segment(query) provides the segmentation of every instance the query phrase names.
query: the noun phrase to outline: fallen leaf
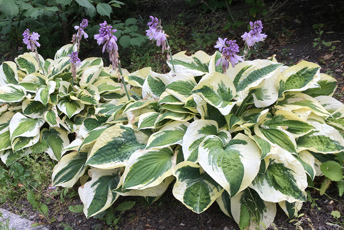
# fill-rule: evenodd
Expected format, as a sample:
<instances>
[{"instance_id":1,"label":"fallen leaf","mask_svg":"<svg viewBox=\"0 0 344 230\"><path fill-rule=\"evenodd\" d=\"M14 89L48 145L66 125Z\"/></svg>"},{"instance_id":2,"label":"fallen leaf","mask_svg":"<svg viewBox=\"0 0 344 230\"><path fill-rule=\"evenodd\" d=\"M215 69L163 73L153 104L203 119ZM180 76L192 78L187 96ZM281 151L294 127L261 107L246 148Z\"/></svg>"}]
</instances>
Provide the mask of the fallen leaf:
<instances>
[{"instance_id":1,"label":"fallen leaf","mask_svg":"<svg viewBox=\"0 0 344 230\"><path fill-rule=\"evenodd\" d=\"M334 53L329 53L331 54L327 54L323 56L324 60L328 60L332 58L333 54Z\"/></svg>"}]
</instances>

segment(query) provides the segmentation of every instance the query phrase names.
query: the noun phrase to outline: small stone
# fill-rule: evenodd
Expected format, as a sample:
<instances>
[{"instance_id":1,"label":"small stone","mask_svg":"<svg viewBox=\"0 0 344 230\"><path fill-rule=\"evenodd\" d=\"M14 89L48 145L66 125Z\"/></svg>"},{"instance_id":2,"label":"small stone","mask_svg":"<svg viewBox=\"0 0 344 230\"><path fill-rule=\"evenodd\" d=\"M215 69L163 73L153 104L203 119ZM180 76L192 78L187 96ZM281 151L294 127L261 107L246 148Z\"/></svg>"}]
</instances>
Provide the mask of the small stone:
<instances>
[{"instance_id":1,"label":"small stone","mask_svg":"<svg viewBox=\"0 0 344 230\"><path fill-rule=\"evenodd\" d=\"M29 216L30 221L31 220L35 218L36 216L36 214Z\"/></svg>"},{"instance_id":2,"label":"small stone","mask_svg":"<svg viewBox=\"0 0 344 230\"><path fill-rule=\"evenodd\" d=\"M180 223L181 226L185 226L185 224L184 223Z\"/></svg>"},{"instance_id":3,"label":"small stone","mask_svg":"<svg viewBox=\"0 0 344 230\"><path fill-rule=\"evenodd\" d=\"M229 229L226 225L223 230L229 230Z\"/></svg>"}]
</instances>

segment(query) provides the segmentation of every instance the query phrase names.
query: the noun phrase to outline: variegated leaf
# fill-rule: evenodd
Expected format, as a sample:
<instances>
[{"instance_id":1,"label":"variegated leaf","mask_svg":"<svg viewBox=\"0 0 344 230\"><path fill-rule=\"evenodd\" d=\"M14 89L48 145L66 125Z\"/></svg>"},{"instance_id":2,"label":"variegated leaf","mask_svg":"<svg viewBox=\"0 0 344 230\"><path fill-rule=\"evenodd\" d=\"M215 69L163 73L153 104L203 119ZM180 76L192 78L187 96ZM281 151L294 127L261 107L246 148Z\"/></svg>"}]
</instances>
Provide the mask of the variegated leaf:
<instances>
[{"instance_id":1,"label":"variegated leaf","mask_svg":"<svg viewBox=\"0 0 344 230\"><path fill-rule=\"evenodd\" d=\"M177 74L173 79L171 83L167 85L166 90L169 93L181 101L184 102L186 101L188 97L192 95L192 91L197 84L193 75L181 74Z\"/></svg>"},{"instance_id":2,"label":"variegated leaf","mask_svg":"<svg viewBox=\"0 0 344 230\"><path fill-rule=\"evenodd\" d=\"M33 73L28 75L27 75L20 81L19 85L25 88L27 91L36 93L38 89L43 86L46 85L46 81L47 79L45 76L38 73Z\"/></svg>"},{"instance_id":3,"label":"variegated leaf","mask_svg":"<svg viewBox=\"0 0 344 230\"><path fill-rule=\"evenodd\" d=\"M20 136L18 137L13 138L11 142L12 142L12 148L16 153L16 151L24 149L34 145L39 142L40 138L40 137L39 133L38 135L31 137Z\"/></svg>"},{"instance_id":4,"label":"variegated leaf","mask_svg":"<svg viewBox=\"0 0 344 230\"><path fill-rule=\"evenodd\" d=\"M175 121L165 126L157 132L156 132L149 137L147 144L146 149L155 148L162 148L170 146L176 144L181 144L183 139L183 137L189 124L188 122Z\"/></svg>"},{"instance_id":5,"label":"variegated leaf","mask_svg":"<svg viewBox=\"0 0 344 230\"><path fill-rule=\"evenodd\" d=\"M310 124L316 128L310 133L297 139L297 145L299 151L303 150L307 150L318 153L329 154L338 153L343 151L344 147L344 139L342 134L336 129L331 126L314 121L309 121Z\"/></svg>"},{"instance_id":6,"label":"variegated leaf","mask_svg":"<svg viewBox=\"0 0 344 230\"><path fill-rule=\"evenodd\" d=\"M40 102L44 105L47 105L48 102L50 97L49 96L55 91L56 83L55 81L49 81L48 84L48 86L42 87L39 88L34 99L35 101L39 101Z\"/></svg>"},{"instance_id":7,"label":"variegated leaf","mask_svg":"<svg viewBox=\"0 0 344 230\"><path fill-rule=\"evenodd\" d=\"M50 110L45 112L43 116L44 120L48 123L50 127L59 127L59 121L60 119L57 112L57 108L55 106Z\"/></svg>"},{"instance_id":8,"label":"variegated leaf","mask_svg":"<svg viewBox=\"0 0 344 230\"><path fill-rule=\"evenodd\" d=\"M13 151L12 149L7 149L9 150L1 151L0 152L0 157L3 163L7 165L5 166L9 166L19 159L23 157L28 154L29 154L29 151L25 151L21 150L17 151Z\"/></svg>"},{"instance_id":9,"label":"variegated leaf","mask_svg":"<svg viewBox=\"0 0 344 230\"><path fill-rule=\"evenodd\" d=\"M215 136L207 136L200 145L198 160L203 169L218 183L232 196L248 187L257 175L260 167L260 150L256 144L248 137L239 133L225 145L219 137Z\"/></svg>"},{"instance_id":10,"label":"variegated leaf","mask_svg":"<svg viewBox=\"0 0 344 230\"><path fill-rule=\"evenodd\" d=\"M119 196L114 190L119 186L120 178L119 171L115 169L106 170L94 168L89 170L89 174L92 179L82 186L78 190L80 198L84 205L83 211L87 218L95 215L109 208L115 201Z\"/></svg>"},{"instance_id":11,"label":"variegated leaf","mask_svg":"<svg viewBox=\"0 0 344 230\"><path fill-rule=\"evenodd\" d=\"M77 51L77 46L72 44L68 44L63 46L55 53L54 60L64 57L69 57L67 56L73 52L73 51Z\"/></svg>"},{"instance_id":12,"label":"variegated leaf","mask_svg":"<svg viewBox=\"0 0 344 230\"><path fill-rule=\"evenodd\" d=\"M176 160L174 156L173 150L169 147L161 149L151 149L147 150L137 151L132 155L128 161L126 168L123 174L123 189L136 189L140 190L156 186L163 182L166 178L172 175L172 168Z\"/></svg>"},{"instance_id":13,"label":"variegated leaf","mask_svg":"<svg viewBox=\"0 0 344 230\"><path fill-rule=\"evenodd\" d=\"M151 97L154 99L156 99L160 97L165 90L167 85L171 82L172 78L172 76L170 75L157 74L154 74L150 75L146 78L144 83L142 87L142 97L146 99Z\"/></svg>"},{"instance_id":14,"label":"variegated leaf","mask_svg":"<svg viewBox=\"0 0 344 230\"><path fill-rule=\"evenodd\" d=\"M14 62L6 61L7 62L3 62L0 66L0 86L7 84L14 84L14 85L18 84L18 80L17 66Z\"/></svg>"},{"instance_id":15,"label":"variegated leaf","mask_svg":"<svg viewBox=\"0 0 344 230\"><path fill-rule=\"evenodd\" d=\"M155 123L160 114L161 113L155 112L147 112L149 113L145 113L141 115L140 114L138 125L139 130L146 129L154 129L155 127Z\"/></svg>"},{"instance_id":16,"label":"variegated leaf","mask_svg":"<svg viewBox=\"0 0 344 230\"><path fill-rule=\"evenodd\" d=\"M209 135L217 135L218 133L218 126L216 121L210 120L198 120L193 122L189 125L183 138L183 143L182 147L183 151L184 159L188 161L197 162L198 160L198 148L202 141Z\"/></svg>"},{"instance_id":17,"label":"variegated leaf","mask_svg":"<svg viewBox=\"0 0 344 230\"><path fill-rule=\"evenodd\" d=\"M42 119L34 119L28 118L20 113L18 111L13 117L10 122L9 127L10 131L11 141L18 137L34 137L38 135L40 131L40 127L44 124L44 120Z\"/></svg>"},{"instance_id":18,"label":"variegated leaf","mask_svg":"<svg viewBox=\"0 0 344 230\"><path fill-rule=\"evenodd\" d=\"M69 145L68 132L60 128L49 128L49 130L44 128L41 132L42 138L46 140L49 147L47 151L47 152L52 159L56 160L60 160L62 155L65 153L62 151L65 147Z\"/></svg>"},{"instance_id":19,"label":"variegated leaf","mask_svg":"<svg viewBox=\"0 0 344 230\"><path fill-rule=\"evenodd\" d=\"M193 93L198 94L208 103L217 108L224 115L229 114L232 108L236 104L232 100L236 94L236 90L234 85L232 81L225 75L217 72L213 72L205 75L198 84L193 90Z\"/></svg>"},{"instance_id":20,"label":"variegated leaf","mask_svg":"<svg viewBox=\"0 0 344 230\"><path fill-rule=\"evenodd\" d=\"M127 82L131 85L137 87L142 87L144 83L146 78L152 73L151 67L148 67L141 69L130 74L126 76L125 77L126 82Z\"/></svg>"},{"instance_id":21,"label":"variegated leaf","mask_svg":"<svg viewBox=\"0 0 344 230\"><path fill-rule=\"evenodd\" d=\"M27 99L23 101L22 106L22 110L23 114L31 118L43 118L43 114L49 109L49 107L42 104L41 102L28 99Z\"/></svg>"},{"instance_id":22,"label":"variegated leaf","mask_svg":"<svg viewBox=\"0 0 344 230\"><path fill-rule=\"evenodd\" d=\"M285 200L289 202L301 201L305 201L306 199L305 189L307 188L307 178L306 173L301 163L289 152L279 147L274 147L278 149L275 154L269 154L261 163L266 165L260 168L262 169L252 183L250 187L256 190L256 191L263 200L269 202L279 202Z\"/></svg>"},{"instance_id":23,"label":"variegated leaf","mask_svg":"<svg viewBox=\"0 0 344 230\"><path fill-rule=\"evenodd\" d=\"M80 87L83 88L87 87L89 85L94 83L97 79L98 78L101 71L101 70L102 69L97 66L92 66L85 69L84 70L79 83Z\"/></svg>"},{"instance_id":24,"label":"variegated leaf","mask_svg":"<svg viewBox=\"0 0 344 230\"><path fill-rule=\"evenodd\" d=\"M24 53L23 55L19 55L16 59L15 57L15 61L21 70L25 71L28 74L34 73L38 71L39 67L39 65L36 59L29 53Z\"/></svg>"},{"instance_id":25,"label":"variegated leaf","mask_svg":"<svg viewBox=\"0 0 344 230\"><path fill-rule=\"evenodd\" d=\"M186 51L183 51L173 55L173 63L175 68L175 72L177 73L190 74L194 76L201 76L208 72L208 64L210 60L210 56L203 51L198 51L194 54L190 56L186 55ZM171 60L167 62L170 68L172 69L172 60Z\"/></svg>"},{"instance_id":26,"label":"variegated leaf","mask_svg":"<svg viewBox=\"0 0 344 230\"><path fill-rule=\"evenodd\" d=\"M271 202L267 202L261 199L259 195L253 190L248 188L230 199L231 201L231 211L234 219L239 226L240 229L246 229L250 230L261 229L267 229L273 222L276 215L277 210L276 208L276 204Z\"/></svg>"},{"instance_id":27,"label":"variegated leaf","mask_svg":"<svg viewBox=\"0 0 344 230\"><path fill-rule=\"evenodd\" d=\"M302 208L303 202L296 202L290 203L287 201L282 201L278 203L280 204L279 205L285 213L289 218L293 218L297 216L299 210Z\"/></svg>"},{"instance_id":28,"label":"variegated leaf","mask_svg":"<svg viewBox=\"0 0 344 230\"><path fill-rule=\"evenodd\" d=\"M320 73L320 78L317 83L320 86L317 88L310 88L303 92L304 93L309 95L313 97L324 96L332 96L334 93L337 87L337 83L336 79L324 73Z\"/></svg>"},{"instance_id":29,"label":"variegated leaf","mask_svg":"<svg viewBox=\"0 0 344 230\"><path fill-rule=\"evenodd\" d=\"M314 129L314 127L304 120L300 118L300 117L293 113L285 110L277 110L274 117L270 120L265 121L262 126L267 126L267 127L275 129L279 129L280 128L289 132L293 134L296 138L304 135L310 132Z\"/></svg>"},{"instance_id":30,"label":"variegated leaf","mask_svg":"<svg viewBox=\"0 0 344 230\"><path fill-rule=\"evenodd\" d=\"M320 66L316 64L305 61L301 61L296 65L292 66L287 69L280 75L279 88L279 97L282 97L285 92L290 91L302 91L306 90L310 88L315 88L319 85L317 83L320 78Z\"/></svg>"},{"instance_id":31,"label":"variegated leaf","mask_svg":"<svg viewBox=\"0 0 344 230\"><path fill-rule=\"evenodd\" d=\"M84 109L85 105L77 101L71 99L67 97L64 97L60 99L58 105L57 104L58 109L68 116L70 118L77 114Z\"/></svg>"},{"instance_id":32,"label":"variegated leaf","mask_svg":"<svg viewBox=\"0 0 344 230\"><path fill-rule=\"evenodd\" d=\"M3 102L5 103L10 102L8 103L18 102L22 101L26 95L26 91L24 87L17 85L8 84L6 85L0 86L0 103Z\"/></svg>"},{"instance_id":33,"label":"variegated leaf","mask_svg":"<svg viewBox=\"0 0 344 230\"><path fill-rule=\"evenodd\" d=\"M145 145L138 142L133 129L130 126L116 125L110 127L103 131L97 140L92 149L87 160L87 164L97 168L108 169L121 167L126 166L127 162L132 154L136 151L145 147Z\"/></svg>"},{"instance_id":34,"label":"variegated leaf","mask_svg":"<svg viewBox=\"0 0 344 230\"><path fill-rule=\"evenodd\" d=\"M107 92L115 92L120 90L121 89L121 85L120 84L115 82L111 79L107 78L98 78L98 79L93 85L97 87L100 94Z\"/></svg>"},{"instance_id":35,"label":"variegated leaf","mask_svg":"<svg viewBox=\"0 0 344 230\"><path fill-rule=\"evenodd\" d=\"M284 99L277 102L276 108L278 109L282 109L291 111L299 109L308 109L312 111L315 114L321 117L326 118L331 114L315 99L310 96L306 95L306 94L294 92L289 92L291 93L285 93L284 95Z\"/></svg>"},{"instance_id":36,"label":"variegated leaf","mask_svg":"<svg viewBox=\"0 0 344 230\"><path fill-rule=\"evenodd\" d=\"M220 185L215 182L208 174L201 169L199 165L194 163L185 161L186 162L179 163L174 169L173 173L176 178L176 183L175 183L172 191L175 198L182 202L186 207L196 213L201 213L211 206L211 205L221 194L223 190Z\"/></svg>"},{"instance_id":37,"label":"variegated leaf","mask_svg":"<svg viewBox=\"0 0 344 230\"><path fill-rule=\"evenodd\" d=\"M184 105L184 103L177 98L166 91L164 91L161 95L159 101L160 102L158 104L162 105L162 104L179 105Z\"/></svg>"},{"instance_id":38,"label":"variegated leaf","mask_svg":"<svg viewBox=\"0 0 344 230\"><path fill-rule=\"evenodd\" d=\"M52 177L52 183L54 186L73 187L73 186L78 180L81 176L83 176L86 170L86 166L85 163L87 159L87 153L83 152L79 153L75 151L63 156L56 166L54 167Z\"/></svg>"}]
</instances>

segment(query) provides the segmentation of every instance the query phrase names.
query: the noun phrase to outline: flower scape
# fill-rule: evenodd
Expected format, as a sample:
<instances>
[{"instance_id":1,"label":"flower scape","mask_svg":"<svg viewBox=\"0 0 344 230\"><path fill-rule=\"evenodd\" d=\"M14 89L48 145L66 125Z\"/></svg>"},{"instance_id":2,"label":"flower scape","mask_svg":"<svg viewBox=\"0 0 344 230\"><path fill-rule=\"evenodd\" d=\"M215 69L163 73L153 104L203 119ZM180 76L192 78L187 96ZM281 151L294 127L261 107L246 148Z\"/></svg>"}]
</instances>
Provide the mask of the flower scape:
<instances>
[{"instance_id":1,"label":"flower scape","mask_svg":"<svg viewBox=\"0 0 344 230\"><path fill-rule=\"evenodd\" d=\"M245 53L267 37L262 31L262 21L250 22L251 31L241 36L246 45L242 55L235 40L219 38L215 45L218 50L211 56L201 50L190 56L181 51L168 57L167 64L172 70L167 74L155 73L149 66L130 73L120 67L115 29L105 21L101 23L99 33L93 37L109 55L111 66L105 66L102 58L90 57L80 61L78 55L81 38L89 38L85 31L88 24L86 18L76 29L72 44L65 45L56 52L54 59L45 59L36 53L39 35L27 29L23 35L27 49L31 51L18 56L14 61L4 61L0 67L0 157L7 166L38 148L58 162L52 173L52 186L73 187L77 182L82 184L78 191L87 218L106 212L114 203L119 196L142 196L151 204L161 197L172 183L174 197L195 213L202 213L216 202L224 213L235 220L241 229L266 229L274 222L277 205L281 207L289 218L295 216L307 198L308 182L325 172L326 168L321 166L330 162L333 167L342 167L336 157L344 150L344 105L332 96L336 88L335 78L320 72L320 65L304 61L290 67L278 62L274 57L266 59L245 60ZM151 16L146 35L164 50L171 51L164 31L158 18ZM118 77L117 67L121 72L122 83ZM76 134L72 140L67 135L72 133Z\"/></svg>"}]
</instances>

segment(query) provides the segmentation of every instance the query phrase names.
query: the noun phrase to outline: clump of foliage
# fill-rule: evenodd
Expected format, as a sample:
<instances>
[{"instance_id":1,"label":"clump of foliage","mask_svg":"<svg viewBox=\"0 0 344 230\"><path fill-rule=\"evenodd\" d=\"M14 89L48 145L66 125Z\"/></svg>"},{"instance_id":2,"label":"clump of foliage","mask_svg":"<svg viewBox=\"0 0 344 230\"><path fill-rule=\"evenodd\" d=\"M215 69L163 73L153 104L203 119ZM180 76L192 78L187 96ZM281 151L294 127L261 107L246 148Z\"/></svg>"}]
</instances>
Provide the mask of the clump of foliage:
<instances>
[{"instance_id":1,"label":"clump of foliage","mask_svg":"<svg viewBox=\"0 0 344 230\"><path fill-rule=\"evenodd\" d=\"M175 54L167 63L174 70L165 74L156 73L148 67L130 73L120 68L114 39L106 40L105 32L96 37L109 53L112 64L110 67L104 66L102 59L94 57L80 61L73 78L71 56L77 45L69 44L57 51L54 59L44 59L32 52L18 56L14 62L4 62L0 67L0 138L0 155L4 163L9 165L31 151L48 153L51 158L59 160L52 173L53 186L71 187L80 182L79 193L87 217L102 215L121 196L143 196L151 203L159 199L173 182L173 196L195 213L203 212L217 201L222 211L236 221L241 229L267 228L274 220L278 204L290 218L294 216L306 199L307 179L312 180L323 172L330 179L341 181L342 174L338 177L328 172L335 164L330 162L344 150L343 123L344 105L332 97L336 87L336 81L330 76L320 73L320 65L304 61L290 67L278 62L274 57L264 60L243 61L235 65L237 48L232 41L219 40L218 47L226 50L226 55L216 52L211 56L200 50L189 57L183 52ZM154 38L158 44L168 44L167 40ZM251 35L250 40L262 35L259 31ZM161 30L153 32L161 35Z\"/></svg>"}]
</instances>

